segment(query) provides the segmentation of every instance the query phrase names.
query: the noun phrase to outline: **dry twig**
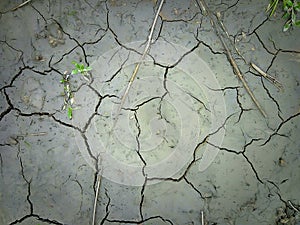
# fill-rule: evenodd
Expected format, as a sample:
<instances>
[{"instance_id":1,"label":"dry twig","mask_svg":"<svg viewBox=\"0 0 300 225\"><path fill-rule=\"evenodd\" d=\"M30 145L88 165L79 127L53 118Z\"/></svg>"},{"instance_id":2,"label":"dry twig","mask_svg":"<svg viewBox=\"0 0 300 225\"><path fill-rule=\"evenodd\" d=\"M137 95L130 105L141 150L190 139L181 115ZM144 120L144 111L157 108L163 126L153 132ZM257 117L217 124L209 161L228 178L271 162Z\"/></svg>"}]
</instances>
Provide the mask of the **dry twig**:
<instances>
[{"instance_id":1,"label":"dry twig","mask_svg":"<svg viewBox=\"0 0 300 225\"><path fill-rule=\"evenodd\" d=\"M205 212L201 211L201 225L205 225L204 220L204 213Z\"/></svg>"},{"instance_id":2,"label":"dry twig","mask_svg":"<svg viewBox=\"0 0 300 225\"><path fill-rule=\"evenodd\" d=\"M11 11L14 11L22 7L31 2L31 0L28 0L26 1L11 9Z\"/></svg>"},{"instance_id":3,"label":"dry twig","mask_svg":"<svg viewBox=\"0 0 300 225\"><path fill-rule=\"evenodd\" d=\"M261 69L255 64L251 62L250 63L250 64L254 70L255 70L260 74L266 79L268 80L275 86L280 90L283 90L283 86L282 85L278 80L265 72ZM217 15L218 21L222 29L225 33L228 40L231 40L228 32L224 24L221 20L221 15L218 11ZM239 50L237 49L236 44L236 39L234 39L234 43L232 43L232 44L235 49L235 50L237 53L243 60L246 64L249 64L241 54Z\"/></svg>"},{"instance_id":4,"label":"dry twig","mask_svg":"<svg viewBox=\"0 0 300 225\"><path fill-rule=\"evenodd\" d=\"M95 225L96 223L96 216L97 202L99 194L99 190L101 185L101 175L98 171L97 175L97 179L96 190L94 202L93 210L92 225Z\"/></svg>"},{"instance_id":5,"label":"dry twig","mask_svg":"<svg viewBox=\"0 0 300 225\"><path fill-rule=\"evenodd\" d=\"M208 8L206 3L204 0L200 0L201 6L201 8L199 3L198 5L201 10L205 9L206 12L210 19L210 21L225 50L227 57L232 67L234 72L242 83L247 92L250 96L252 100L259 110L264 117L268 116L266 114L259 103L256 99L253 93L250 89L240 70L231 53L227 45L224 40L222 35L221 35L218 27L217 26L213 16L212 15L212 14ZM221 23L219 17L217 17L218 23ZM197 4L199 2L196 0Z\"/></svg>"},{"instance_id":6,"label":"dry twig","mask_svg":"<svg viewBox=\"0 0 300 225\"><path fill-rule=\"evenodd\" d=\"M261 69L255 64L251 62L250 64L254 70L255 70L265 78L271 82L272 84L278 88L278 90L282 91L283 89L283 85L275 78L265 72Z\"/></svg>"},{"instance_id":7,"label":"dry twig","mask_svg":"<svg viewBox=\"0 0 300 225\"><path fill-rule=\"evenodd\" d=\"M295 212L300 213L300 210L297 209L289 199L288 202L291 207Z\"/></svg>"},{"instance_id":8,"label":"dry twig","mask_svg":"<svg viewBox=\"0 0 300 225\"><path fill-rule=\"evenodd\" d=\"M130 89L137 75L139 69L141 65L145 58L145 57L149 50L153 34L156 23L160 12L164 2L164 0L161 0L160 4L157 11L154 19L152 25L145 48L140 60L136 65L133 73L130 79L126 89L121 99L121 102L118 108L116 116L112 129L113 130L117 122L122 108L128 95Z\"/></svg>"}]
</instances>

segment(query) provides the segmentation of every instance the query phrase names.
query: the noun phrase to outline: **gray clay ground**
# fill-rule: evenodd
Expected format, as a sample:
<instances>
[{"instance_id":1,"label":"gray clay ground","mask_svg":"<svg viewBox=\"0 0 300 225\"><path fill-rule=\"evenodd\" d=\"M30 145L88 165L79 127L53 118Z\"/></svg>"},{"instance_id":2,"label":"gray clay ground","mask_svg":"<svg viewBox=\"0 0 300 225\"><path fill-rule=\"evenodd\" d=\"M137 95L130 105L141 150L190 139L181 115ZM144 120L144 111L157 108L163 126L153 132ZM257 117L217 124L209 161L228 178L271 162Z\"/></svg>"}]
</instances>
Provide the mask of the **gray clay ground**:
<instances>
[{"instance_id":1,"label":"gray clay ground","mask_svg":"<svg viewBox=\"0 0 300 225\"><path fill-rule=\"evenodd\" d=\"M121 97L137 62L143 51L159 2L148 0L135 1L99 0L71 0L65 1L35 0L14 11L9 11L22 1L1 0L0 5L1 12L0 25L1 81L0 92L0 224L44 225L49 224L63 224L76 225L91 224L98 177L101 182L97 204L96 224L179 224L201 224L202 214L205 224L235 224L239 225L300 224L300 145L299 136L300 28L282 33L283 20L278 13L275 18L269 19L264 11L269 1L229 1L207 1L208 9L220 18L213 17L220 32L218 36L208 16L201 7L201 1L166 0L160 13L154 32L150 50L141 67L113 129ZM72 60L92 66L91 76L89 82L78 75L69 78L74 96L73 120L68 119L67 112L62 110L64 99L64 86L60 83L65 71L72 71ZM235 74L220 39L220 35L228 45L234 59L248 84L268 117L262 115L249 96ZM251 67L249 63L254 63L283 84L283 90L279 90Z\"/></svg>"}]
</instances>

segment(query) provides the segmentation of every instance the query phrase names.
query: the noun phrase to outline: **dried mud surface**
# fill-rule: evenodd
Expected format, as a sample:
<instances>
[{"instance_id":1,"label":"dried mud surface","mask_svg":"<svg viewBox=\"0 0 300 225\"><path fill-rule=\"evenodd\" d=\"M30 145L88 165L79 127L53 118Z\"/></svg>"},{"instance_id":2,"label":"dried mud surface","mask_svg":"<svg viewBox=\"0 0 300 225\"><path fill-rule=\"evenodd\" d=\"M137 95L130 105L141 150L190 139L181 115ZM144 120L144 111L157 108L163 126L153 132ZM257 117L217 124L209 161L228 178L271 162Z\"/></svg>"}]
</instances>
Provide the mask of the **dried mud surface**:
<instances>
[{"instance_id":1,"label":"dried mud surface","mask_svg":"<svg viewBox=\"0 0 300 225\"><path fill-rule=\"evenodd\" d=\"M143 51L159 2L147 0L137 1L95 0L33 1L14 11L16 1L1 1L0 36L1 71L0 88L0 224L44 225L49 224L91 224L98 177L101 177L96 215L97 224L200 224L203 215L205 224L235 224L239 225L300 224L300 147L299 135L300 107L300 75L300 28L282 33L283 18L268 19L264 11L269 1L207 1L207 6L219 28L218 34L198 1L166 1L159 15L149 53L141 66L138 76L122 109L112 135L111 131L122 94ZM72 60L92 66L90 81L77 74L70 78L74 100L73 120L69 119L66 111L61 109L64 103L64 86L60 82L66 71L72 71ZM239 80L220 39L220 34L225 41L240 71L267 116L262 115ZM252 62L279 81L283 87L281 91L252 68Z\"/></svg>"}]
</instances>

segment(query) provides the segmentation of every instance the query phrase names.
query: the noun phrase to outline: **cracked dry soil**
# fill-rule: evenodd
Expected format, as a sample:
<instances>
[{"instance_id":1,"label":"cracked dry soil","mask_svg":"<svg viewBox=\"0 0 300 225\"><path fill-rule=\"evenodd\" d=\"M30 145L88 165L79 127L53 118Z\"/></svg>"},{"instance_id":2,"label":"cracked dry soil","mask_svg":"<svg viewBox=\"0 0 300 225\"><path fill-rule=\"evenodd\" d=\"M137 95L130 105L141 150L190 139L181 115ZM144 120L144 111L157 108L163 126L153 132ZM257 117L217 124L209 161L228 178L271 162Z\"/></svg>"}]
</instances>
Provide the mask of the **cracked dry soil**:
<instances>
[{"instance_id":1,"label":"cracked dry soil","mask_svg":"<svg viewBox=\"0 0 300 225\"><path fill-rule=\"evenodd\" d=\"M269 1L206 1L165 1L157 21L148 54L142 64L120 114L116 115L120 100L136 64L140 58L160 1L143 0L139 1L105 0L30 1L16 10L11 10L22 1L0 1L1 16L0 51L1 55L0 120L0 224L44 225L49 224L91 224L98 177L101 181L96 210L96 224L203 224L234 224L241 225L300 224L300 148L299 133L300 107L299 96L300 46L299 42L300 28L282 33L282 18L268 19L264 11ZM72 60L92 66L91 81L84 80L79 74L70 78L74 102L73 119L69 120L62 107L64 103L63 86L60 82L66 71L72 71ZM246 81L266 116L257 107L238 78L235 64ZM252 67L252 63L281 83L270 82Z\"/></svg>"}]
</instances>

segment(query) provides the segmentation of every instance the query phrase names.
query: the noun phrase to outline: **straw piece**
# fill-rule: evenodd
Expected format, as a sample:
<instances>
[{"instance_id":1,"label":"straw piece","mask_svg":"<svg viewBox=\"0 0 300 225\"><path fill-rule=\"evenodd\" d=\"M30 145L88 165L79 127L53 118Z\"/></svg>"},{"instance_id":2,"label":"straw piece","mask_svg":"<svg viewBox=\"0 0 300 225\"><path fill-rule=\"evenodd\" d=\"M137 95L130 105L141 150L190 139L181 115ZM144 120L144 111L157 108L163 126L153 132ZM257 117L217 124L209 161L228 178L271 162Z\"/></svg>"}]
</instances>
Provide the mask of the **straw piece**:
<instances>
[{"instance_id":1,"label":"straw piece","mask_svg":"<svg viewBox=\"0 0 300 225\"><path fill-rule=\"evenodd\" d=\"M117 122L122 108L128 95L130 89L137 75L139 69L150 47L151 42L155 26L160 12L164 2L164 0L161 0L160 4L154 19L152 25L149 36L148 35L148 40L143 53L140 60L136 65L134 71L132 75L125 91L121 99L121 102L118 108L116 116L112 129L113 130Z\"/></svg>"},{"instance_id":2,"label":"straw piece","mask_svg":"<svg viewBox=\"0 0 300 225\"><path fill-rule=\"evenodd\" d=\"M277 79L270 75L265 72L261 69L255 64L251 62L250 64L254 70L255 70L265 78L269 81L281 91L282 89L283 91L283 86Z\"/></svg>"},{"instance_id":3,"label":"straw piece","mask_svg":"<svg viewBox=\"0 0 300 225\"><path fill-rule=\"evenodd\" d=\"M92 225L96 225L96 216L97 202L99 194L99 191L101 183L101 176L99 172L97 175L97 184L95 196L94 202L93 213L92 221Z\"/></svg>"},{"instance_id":4,"label":"straw piece","mask_svg":"<svg viewBox=\"0 0 300 225\"><path fill-rule=\"evenodd\" d=\"M26 1L11 9L11 11L14 11L22 7L31 2L31 0L28 0Z\"/></svg>"},{"instance_id":5,"label":"straw piece","mask_svg":"<svg viewBox=\"0 0 300 225\"><path fill-rule=\"evenodd\" d=\"M224 48L228 59L232 67L234 72L242 83L247 92L250 96L252 100L257 107L258 109L264 117L267 117L266 113L264 111L259 103L256 99L253 93L249 87L240 70L232 55L219 30L216 24L210 11L207 6L206 2L204 0L200 0L200 2L202 6L206 11L208 16L209 16L210 20L211 23L216 32L216 33L220 40ZM220 23L219 18L217 17L218 22Z\"/></svg>"}]
</instances>

